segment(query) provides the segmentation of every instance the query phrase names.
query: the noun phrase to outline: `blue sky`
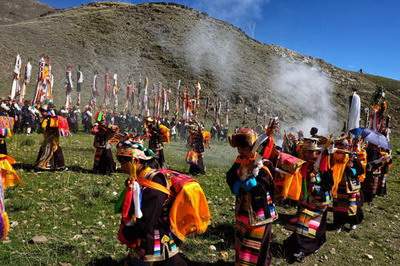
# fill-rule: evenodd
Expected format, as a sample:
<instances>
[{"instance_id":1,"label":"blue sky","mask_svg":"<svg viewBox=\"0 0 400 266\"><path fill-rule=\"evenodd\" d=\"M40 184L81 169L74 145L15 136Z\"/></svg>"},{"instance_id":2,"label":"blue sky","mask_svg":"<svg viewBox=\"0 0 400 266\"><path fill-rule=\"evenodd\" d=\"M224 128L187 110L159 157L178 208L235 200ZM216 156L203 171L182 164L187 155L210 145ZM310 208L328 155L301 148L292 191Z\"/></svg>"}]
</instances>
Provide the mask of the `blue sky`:
<instances>
[{"instance_id":1,"label":"blue sky","mask_svg":"<svg viewBox=\"0 0 400 266\"><path fill-rule=\"evenodd\" d=\"M347 69L357 71L362 68L364 72L400 79L400 1L396 0L197 0L169 0L165 2L174 2L187 5L206 12L212 16L228 21L246 31L249 35L262 42L270 44L276 44L299 52L303 54L321 58L337 66ZM92 1L82 0L41 0L52 7L63 8L75 6ZM148 2L140 0L126 1L125 2L137 3Z\"/></svg>"}]
</instances>

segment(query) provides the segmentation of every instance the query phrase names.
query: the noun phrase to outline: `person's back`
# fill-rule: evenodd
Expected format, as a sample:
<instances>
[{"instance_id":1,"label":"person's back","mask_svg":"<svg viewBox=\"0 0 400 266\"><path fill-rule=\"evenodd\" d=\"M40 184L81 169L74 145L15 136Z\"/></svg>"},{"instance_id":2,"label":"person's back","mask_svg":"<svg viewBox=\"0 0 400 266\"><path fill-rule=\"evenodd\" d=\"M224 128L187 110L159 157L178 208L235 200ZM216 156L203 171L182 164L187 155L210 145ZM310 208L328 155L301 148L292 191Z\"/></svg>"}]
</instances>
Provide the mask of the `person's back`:
<instances>
[{"instance_id":1,"label":"person's back","mask_svg":"<svg viewBox=\"0 0 400 266\"><path fill-rule=\"evenodd\" d=\"M228 136L228 128L226 127L225 126L222 130L222 140L221 138L222 141L226 141Z\"/></svg>"},{"instance_id":2,"label":"person's back","mask_svg":"<svg viewBox=\"0 0 400 266\"><path fill-rule=\"evenodd\" d=\"M146 153L138 148L132 154L132 164L134 167L137 179L133 178L128 178L125 182L126 188L123 195L123 202L117 203L117 208L121 213L121 222L118 234L118 239L129 248L135 250L136 258L143 262L152 265L172 265L181 266L187 265L185 261L179 256L179 249L175 242L175 236L172 234L169 219L169 213L172 203L166 193L150 186L139 186L138 183L142 184L143 180L162 187L166 189L167 183L166 177L160 172L150 167L155 162L154 157L145 155ZM140 209L136 208L140 205Z\"/></svg>"},{"instance_id":3,"label":"person's back","mask_svg":"<svg viewBox=\"0 0 400 266\"><path fill-rule=\"evenodd\" d=\"M78 120L77 115L74 111L70 111L68 115L67 119L69 126L69 127L72 131L73 133L77 133L78 129Z\"/></svg>"},{"instance_id":4,"label":"person's back","mask_svg":"<svg viewBox=\"0 0 400 266\"><path fill-rule=\"evenodd\" d=\"M82 123L84 126L84 131L87 133L89 133L91 128L92 128L92 119L91 112L88 110L86 111L82 114Z\"/></svg>"},{"instance_id":5,"label":"person's back","mask_svg":"<svg viewBox=\"0 0 400 266\"><path fill-rule=\"evenodd\" d=\"M174 257L179 251L173 239L168 220L168 211L170 206L164 206L169 196L155 189L146 188L142 190L142 201L141 209L143 216L131 225L127 225L121 224L119 235L119 239L126 245L142 252L139 258L140 259L146 262L164 261ZM152 181L166 187L165 178L161 175L157 175L152 178Z\"/></svg>"},{"instance_id":6,"label":"person's back","mask_svg":"<svg viewBox=\"0 0 400 266\"><path fill-rule=\"evenodd\" d=\"M215 139L217 130L215 126L213 125L210 130L212 140L213 139Z\"/></svg>"},{"instance_id":7,"label":"person's back","mask_svg":"<svg viewBox=\"0 0 400 266\"><path fill-rule=\"evenodd\" d=\"M32 116L30 110L29 111L29 106L25 105L22 108L21 112L22 116L22 119L25 120L31 119Z\"/></svg>"},{"instance_id":8,"label":"person's back","mask_svg":"<svg viewBox=\"0 0 400 266\"><path fill-rule=\"evenodd\" d=\"M177 134L176 127L174 124L171 129L171 135L174 140L175 142L176 140L176 136Z\"/></svg>"}]
</instances>

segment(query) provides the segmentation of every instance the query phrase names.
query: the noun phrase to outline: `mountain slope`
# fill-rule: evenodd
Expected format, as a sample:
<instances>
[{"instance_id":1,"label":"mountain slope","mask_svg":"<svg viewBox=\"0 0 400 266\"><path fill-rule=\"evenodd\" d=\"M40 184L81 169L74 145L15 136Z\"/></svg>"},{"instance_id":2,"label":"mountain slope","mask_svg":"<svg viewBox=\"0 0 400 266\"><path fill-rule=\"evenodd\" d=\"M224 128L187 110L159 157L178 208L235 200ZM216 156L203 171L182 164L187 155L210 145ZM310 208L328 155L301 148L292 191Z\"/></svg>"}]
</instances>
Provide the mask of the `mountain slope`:
<instances>
[{"instance_id":1,"label":"mountain slope","mask_svg":"<svg viewBox=\"0 0 400 266\"><path fill-rule=\"evenodd\" d=\"M36 1L32 0L0 0L0 25L7 24L11 24L23 21L28 19L32 19L48 13L54 11L54 9L48 6Z\"/></svg>"},{"instance_id":2,"label":"mountain slope","mask_svg":"<svg viewBox=\"0 0 400 266\"><path fill-rule=\"evenodd\" d=\"M279 91L282 84L292 86L294 90L298 90L298 84L280 83L280 75L285 75L286 69L277 67L288 64L312 69L305 71L312 76L300 77L302 81L316 77L323 81L322 86L333 86L332 90L328 89L320 91L332 95L332 102L337 112L336 127L340 127L346 113L347 97L353 88L357 88L364 103L368 102L377 85L386 86L392 116L399 117L400 100L399 95L400 82L342 70L321 60L299 54L281 47L262 44L250 38L237 28L222 21L211 18L203 13L174 4L144 4L138 5L99 3L72 9L56 12L43 16L12 24L0 26L0 35L5 37L0 44L0 74L1 96L7 96L11 82L10 78L16 53L21 53L24 61L29 57L33 58L33 74L37 71L37 60L40 54L48 54L51 59L56 80L55 89L57 96L56 103L60 104L64 101L63 80L66 64L81 65L86 79L85 84L84 98L89 99L90 81L94 68L102 74L107 67L111 72L116 71L124 84L129 76L136 80L147 75L152 83L162 82L166 86L175 89L178 78L191 85L198 80L204 85L203 94L230 100L235 118L242 118L244 105L248 106L250 112L254 113L259 104L268 115L279 115L283 122L290 123L321 111L312 107L317 104L314 98L305 106L299 106L291 101L291 94ZM33 95L32 84L27 94ZM288 71L297 72L296 68L289 68ZM330 112L329 108L325 110L322 105L323 112ZM305 83L303 88L311 85ZM324 93L321 98L328 97ZM325 78L329 84L325 84Z\"/></svg>"}]
</instances>

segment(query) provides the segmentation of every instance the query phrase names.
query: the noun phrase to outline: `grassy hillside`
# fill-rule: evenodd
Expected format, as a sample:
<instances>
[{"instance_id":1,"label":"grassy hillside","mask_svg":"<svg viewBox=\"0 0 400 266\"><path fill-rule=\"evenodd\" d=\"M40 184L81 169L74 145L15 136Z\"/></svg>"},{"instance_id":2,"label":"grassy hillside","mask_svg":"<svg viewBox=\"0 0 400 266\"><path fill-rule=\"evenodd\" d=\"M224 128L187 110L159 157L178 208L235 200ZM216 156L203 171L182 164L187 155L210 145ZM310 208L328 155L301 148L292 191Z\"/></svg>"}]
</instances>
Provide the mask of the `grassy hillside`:
<instances>
[{"instance_id":1,"label":"grassy hillside","mask_svg":"<svg viewBox=\"0 0 400 266\"><path fill-rule=\"evenodd\" d=\"M90 96L90 82L94 68L102 74L107 67L111 72L117 71L124 87L129 76L137 81L140 75L149 77L151 84L161 82L165 86L175 90L177 79L183 79L185 85L191 85L198 80L203 84L203 94L214 98L230 99L234 117L242 117L244 106L248 106L250 112L254 113L258 105L269 115L279 115L282 121L289 123L303 119L307 110L300 109L288 101L289 95L283 96L278 93L279 87L273 77L278 74L278 67L281 62L301 63L310 67L318 66L334 87L332 100L337 109L339 125L345 117L347 98L353 87L358 88L364 104L369 102L371 94L377 85L391 86L387 94L390 103L392 116L399 117L400 98L398 89L400 82L342 70L319 59L302 55L281 47L262 44L250 38L239 29L222 21L214 19L203 13L174 4L142 4L138 5L104 3L100 3L67 10L59 11L13 24L0 25L0 35L2 36L0 60L0 95L6 96L9 90L15 55L21 53L24 61L31 56L33 60L33 73L37 73L37 61L40 54L47 53L52 61L55 80L56 103L60 104L64 102L63 80L66 64L81 65L85 78L83 97L85 102ZM34 83L28 87L28 95L33 95ZM398 119L394 119L394 125L398 129ZM102 88L102 78L99 86ZM0 7L5 4L0 2Z\"/></svg>"},{"instance_id":2,"label":"grassy hillside","mask_svg":"<svg viewBox=\"0 0 400 266\"><path fill-rule=\"evenodd\" d=\"M75 265L122 265L127 250L116 239L120 216L114 213L113 207L126 177L122 174L115 174L109 177L90 174L94 152L91 146L93 137L88 135L78 135L68 138L63 138L61 142L69 171L48 173L38 173L29 171L27 167L34 162L42 137L37 135L31 136L15 135L8 145L10 152L24 168L18 170L24 181L23 185L7 191L6 196L6 209L9 214L12 226L9 241L4 241L0 246L0 265L61 265L66 262ZM400 265L400 217L398 211L400 200L400 185L399 155L395 155L394 164L388 183L388 195L383 198L377 198L372 206L364 206L365 220L356 231L339 233L328 231L328 241L317 254L308 257L303 265ZM212 222L206 234L192 238L182 246L183 251L191 262L189 265L233 265L233 231L234 199L225 182L225 174L233 161L236 152L224 143L213 143L205 155L207 174L198 178L207 196L212 214ZM184 161L185 149L182 143L173 143L166 146L166 161L172 168L184 171L188 168ZM273 224L274 242L281 243L290 233L278 223ZM45 236L48 241L42 244L31 244L30 240L35 236ZM282 265L287 263L276 253L273 260L273 265ZM296 210L279 208L280 213L292 213ZM394 141L395 150L400 144L398 139ZM332 222L332 216L328 215L328 222ZM215 251L210 249L211 244L216 247ZM374 259L368 259L367 254L372 255Z\"/></svg>"}]
</instances>

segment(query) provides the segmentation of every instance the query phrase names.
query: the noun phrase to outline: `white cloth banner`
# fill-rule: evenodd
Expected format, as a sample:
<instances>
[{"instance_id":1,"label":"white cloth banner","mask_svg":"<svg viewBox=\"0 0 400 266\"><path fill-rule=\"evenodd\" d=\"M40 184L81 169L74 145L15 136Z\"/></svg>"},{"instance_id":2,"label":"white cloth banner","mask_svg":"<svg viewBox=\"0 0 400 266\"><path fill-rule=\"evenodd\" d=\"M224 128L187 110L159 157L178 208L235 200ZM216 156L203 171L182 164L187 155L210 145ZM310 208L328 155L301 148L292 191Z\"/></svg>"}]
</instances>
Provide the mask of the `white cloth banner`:
<instances>
[{"instance_id":1,"label":"white cloth banner","mask_svg":"<svg viewBox=\"0 0 400 266\"><path fill-rule=\"evenodd\" d=\"M360 121L361 105L361 101L359 95L355 92L354 91L352 98L351 104L349 112L348 121L348 130L361 127L360 126Z\"/></svg>"}]
</instances>

